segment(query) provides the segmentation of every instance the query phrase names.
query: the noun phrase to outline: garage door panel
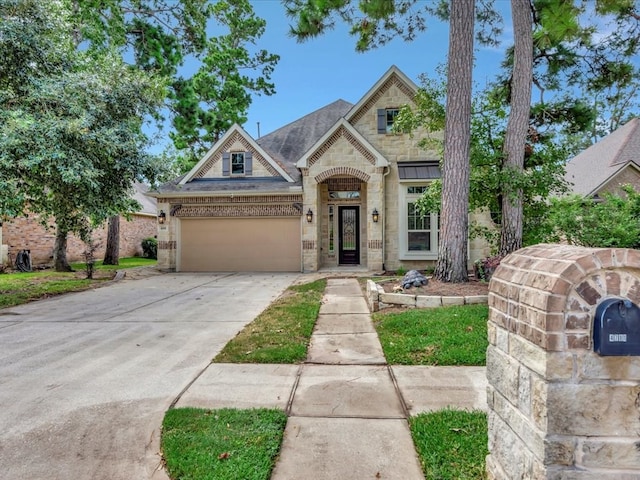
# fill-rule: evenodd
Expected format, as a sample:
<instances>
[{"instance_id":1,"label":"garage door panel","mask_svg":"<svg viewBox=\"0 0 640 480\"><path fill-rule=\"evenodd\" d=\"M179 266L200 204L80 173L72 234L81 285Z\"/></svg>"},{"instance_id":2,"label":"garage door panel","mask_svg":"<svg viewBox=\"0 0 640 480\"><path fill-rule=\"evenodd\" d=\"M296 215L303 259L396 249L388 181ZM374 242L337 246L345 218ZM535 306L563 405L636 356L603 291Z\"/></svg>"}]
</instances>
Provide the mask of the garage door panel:
<instances>
[{"instance_id":1,"label":"garage door panel","mask_svg":"<svg viewBox=\"0 0 640 480\"><path fill-rule=\"evenodd\" d=\"M180 258L179 271L301 271L301 261L300 220L296 218L225 218L223 219L182 219L180 223L181 228L178 254Z\"/></svg>"}]
</instances>

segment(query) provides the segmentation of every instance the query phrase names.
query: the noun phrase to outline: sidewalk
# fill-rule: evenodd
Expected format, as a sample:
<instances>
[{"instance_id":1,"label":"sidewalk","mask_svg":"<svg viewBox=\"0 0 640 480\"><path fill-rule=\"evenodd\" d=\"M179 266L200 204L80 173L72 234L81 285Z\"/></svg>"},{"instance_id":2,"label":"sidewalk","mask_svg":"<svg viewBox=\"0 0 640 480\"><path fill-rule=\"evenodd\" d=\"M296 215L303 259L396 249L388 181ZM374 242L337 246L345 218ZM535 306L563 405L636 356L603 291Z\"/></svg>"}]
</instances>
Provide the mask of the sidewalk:
<instances>
[{"instance_id":1,"label":"sidewalk","mask_svg":"<svg viewBox=\"0 0 640 480\"><path fill-rule=\"evenodd\" d=\"M416 480L424 478L414 449L407 422L408 416L449 406L464 409L486 409L486 379L484 367L435 367L391 366L387 365L364 298L356 279L329 279L305 365L211 364L180 399L176 407L189 406L207 408L251 408L266 407L284 409L289 416L280 457L271 480L318 479L359 479Z\"/></svg>"}]
</instances>

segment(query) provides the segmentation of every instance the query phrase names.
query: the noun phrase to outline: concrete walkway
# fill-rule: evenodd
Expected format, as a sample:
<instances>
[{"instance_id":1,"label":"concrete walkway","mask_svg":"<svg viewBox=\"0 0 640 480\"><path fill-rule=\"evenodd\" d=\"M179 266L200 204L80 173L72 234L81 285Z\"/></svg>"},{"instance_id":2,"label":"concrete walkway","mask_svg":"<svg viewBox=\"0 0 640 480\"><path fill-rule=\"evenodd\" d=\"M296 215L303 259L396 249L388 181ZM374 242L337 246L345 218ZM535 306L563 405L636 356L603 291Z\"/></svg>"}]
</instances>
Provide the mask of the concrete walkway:
<instances>
[{"instance_id":1,"label":"concrete walkway","mask_svg":"<svg viewBox=\"0 0 640 480\"><path fill-rule=\"evenodd\" d=\"M180 399L176 406L252 408L267 407L284 409L289 415L280 457L272 476L272 480L318 479L353 479L422 480L423 476L408 427L407 417L418 413L448 407L486 410L486 377L484 367L412 367L387 365L364 298L356 279L329 279L305 364L297 365L211 364Z\"/></svg>"}]
</instances>

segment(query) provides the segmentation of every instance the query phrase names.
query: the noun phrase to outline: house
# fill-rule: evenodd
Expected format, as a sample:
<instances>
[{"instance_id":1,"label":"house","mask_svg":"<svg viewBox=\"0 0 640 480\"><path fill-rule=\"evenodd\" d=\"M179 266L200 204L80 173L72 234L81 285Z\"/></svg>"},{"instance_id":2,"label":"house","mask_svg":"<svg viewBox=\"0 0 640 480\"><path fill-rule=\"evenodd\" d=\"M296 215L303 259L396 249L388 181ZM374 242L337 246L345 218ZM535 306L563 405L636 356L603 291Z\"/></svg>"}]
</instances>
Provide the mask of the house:
<instances>
[{"instance_id":1,"label":"house","mask_svg":"<svg viewBox=\"0 0 640 480\"><path fill-rule=\"evenodd\" d=\"M17 254L21 250L30 250L32 265L51 265L55 240L55 223L50 221L49 228L43 227L37 214L15 218L0 224L0 265L14 262ZM138 256L142 254L141 242L144 238L153 237L157 234L157 212L155 199L145 195L149 188L141 183L135 182L132 196L141 206L140 210L132 214L129 219L121 218L119 252L121 257ZM83 255L86 246L80 238L73 234L68 236L67 253L67 258L69 262L84 261ZM106 224L93 231L92 237L100 246L94 256L99 259L103 258L106 245L107 231Z\"/></svg>"},{"instance_id":2,"label":"house","mask_svg":"<svg viewBox=\"0 0 640 480\"><path fill-rule=\"evenodd\" d=\"M440 177L439 152L419 149L419 136L392 132L391 127L400 107L412 103L418 86L393 65L355 104L339 100L256 140L238 125L233 126L186 175L163 185L151 195L157 198L158 207L166 218L158 229L158 266L177 271L306 271L354 266L373 271L425 268L434 264L438 254L439 224L437 213L421 216L414 204L432 180ZM470 262L487 255L487 246L479 240L470 242Z\"/></svg>"},{"instance_id":3,"label":"house","mask_svg":"<svg viewBox=\"0 0 640 480\"><path fill-rule=\"evenodd\" d=\"M600 194L608 192L618 194L622 193L621 186L629 184L635 187L636 191L640 191L640 118L634 118L573 158L566 165L565 179L572 187L572 192L587 197L598 198Z\"/></svg>"}]
</instances>

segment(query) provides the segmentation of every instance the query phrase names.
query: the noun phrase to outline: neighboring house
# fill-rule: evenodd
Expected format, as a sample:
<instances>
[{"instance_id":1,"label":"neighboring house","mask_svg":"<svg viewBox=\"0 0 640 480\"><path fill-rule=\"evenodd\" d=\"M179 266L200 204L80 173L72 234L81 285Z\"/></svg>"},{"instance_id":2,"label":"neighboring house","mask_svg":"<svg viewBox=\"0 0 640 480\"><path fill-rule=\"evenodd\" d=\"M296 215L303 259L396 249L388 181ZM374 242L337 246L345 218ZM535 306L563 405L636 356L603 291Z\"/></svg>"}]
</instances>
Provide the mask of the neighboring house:
<instances>
[{"instance_id":1,"label":"neighboring house","mask_svg":"<svg viewBox=\"0 0 640 480\"><path fill-rule=\"evenodd\" d=\"M158 208L167 218L158 231L158 267L179 271L315 271L325 268L356 266L374 271L421 268L434 265L438 253L439 223L437 214L421 216L414 204L430 182L440 176L438 153L418 149L419 132L415 137L390 131L400 106L411 103L418 87L394 65L355 105L339 100L259 139L254 139L238 125L234 125L204 156L190 172L149 194L158 199ZM470 246L470 263L488 253L485 243L473 241Z\"/></svg>"},{"instance_id":2,"label":"neighboring house","mask_svg":"<svg viewBox=\"0 0 640 480\"><path fill-rule=\"evenodd\" d=\"M51 221L48 228L43 227L38 216L33 215L26 217L15 218L0 225L0 243L3 247L0 251L0 264L13 263L19 250L30 250L32 265L52 265L55 239L55 222ZM157 236L157 213L155 200L145 195L149 187L137 182L134 186L133 198L141 205L141 209L131 215L129 220L122 217L120 221L120 234L119 253L121 257L137 256L142 255L141 241L145 238ZM67 249L67 259L71 262L84 260L83 253L86 249L86 245L76 235L69 235ZM97 259L103 259L106 245L106 224L92 232L92 238L100 246L94 254Z\"/></svg>"},{"instance_id":3,"label":"neighboring house","mask_svg":"<svg viewBox=\"0 0 640 480\"><path fill-rule=\"evenodd\" d=\"M629 184L635 187L636 191L640 192L640 118L634 118L627 123L571 159L567 164L565 178L572 186L572 192L587 197L598 198L601 194L606 192L620 194L622 185Z\"/></svg>"}]
</instances>

